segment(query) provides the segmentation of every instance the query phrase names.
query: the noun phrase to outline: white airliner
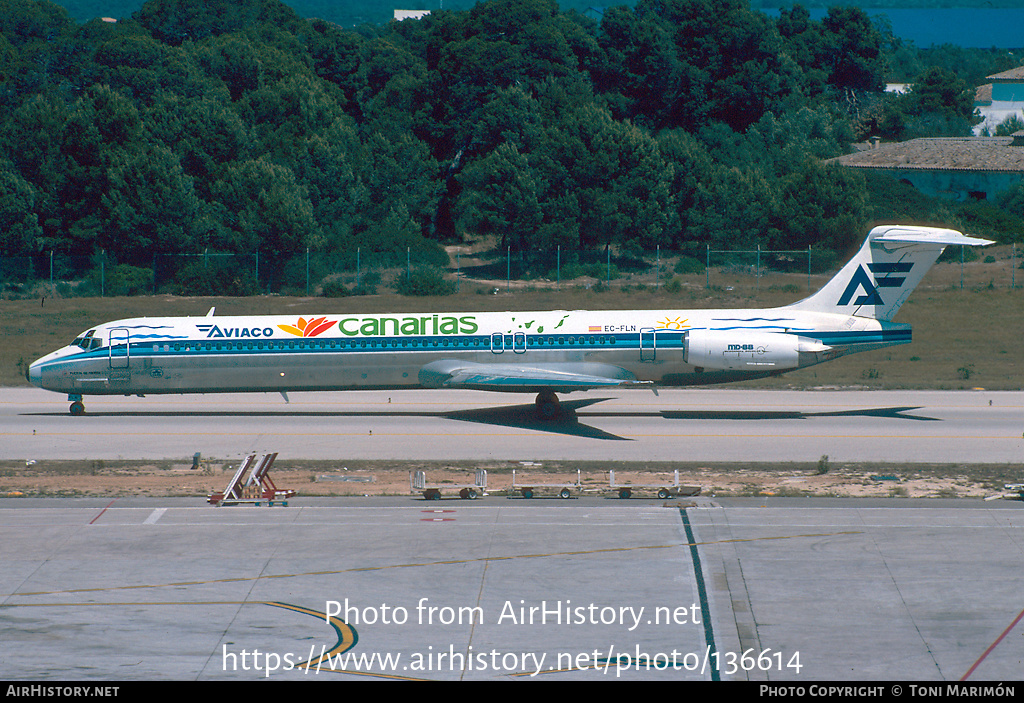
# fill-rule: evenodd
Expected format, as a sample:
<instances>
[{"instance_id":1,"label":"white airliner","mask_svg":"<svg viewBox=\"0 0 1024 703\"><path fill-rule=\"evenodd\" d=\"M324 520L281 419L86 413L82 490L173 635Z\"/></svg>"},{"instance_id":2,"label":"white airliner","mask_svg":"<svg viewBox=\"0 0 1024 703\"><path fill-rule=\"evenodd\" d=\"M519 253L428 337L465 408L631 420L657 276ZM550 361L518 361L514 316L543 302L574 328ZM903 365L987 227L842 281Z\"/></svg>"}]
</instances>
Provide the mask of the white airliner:
<instances>
[{"instance_id":1,"label":"white airliner","mask_svg":"<svg viewBox=\"0 0 1024 703\"><path fill-rule=\"evenodd\" d=\"M39 387L68 394L73 415L84 414L83 395L255 392L324 390L428 388L463 388L536 394L536 410L541 419L560 415L557 393L612 387L650 388L713 384L777 375L852 353L911 342L911 327L890 320L947 245L988 245L989 241L938 228L890 225L873 228L857 255L817 293L795 304L771 309L501 312L497 313L423 313L216 317L212 308L207 316L124 319L99 325L85 331L69 345L34 362L27 372L30 381Z\"/></svg>"}]
</instances>

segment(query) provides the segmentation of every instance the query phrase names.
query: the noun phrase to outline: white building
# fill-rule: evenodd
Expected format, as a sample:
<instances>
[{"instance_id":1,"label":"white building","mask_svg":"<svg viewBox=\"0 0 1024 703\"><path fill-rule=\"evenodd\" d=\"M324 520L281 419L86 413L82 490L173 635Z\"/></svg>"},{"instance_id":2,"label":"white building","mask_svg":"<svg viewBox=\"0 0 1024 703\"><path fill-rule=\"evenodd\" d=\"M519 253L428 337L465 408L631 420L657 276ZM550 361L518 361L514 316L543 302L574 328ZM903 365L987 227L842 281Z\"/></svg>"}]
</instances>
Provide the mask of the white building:
<instances>
[{"instance_id":1,"label":"white building","mask_svg":"<svg viewBox=\"0 0 1024 703\"><path fill-rule=\"evenodd\" d=\"M395 9L393 17L394 21L401 21L407 19L419 19L431 13L431 10L403 10Z\"/></svg>"},{"instance_id":2,"label":"white building","mask_svg":"<svg viewBox=\"0 0 1024 703\"><path fill-rule=\"evenodd\" d=\"M984 120L974 127L975 134L982 134L985 129L987 134L994 134L997 126L1013 114L1024 120L1024 67L1020 67L986 77L991 83L980 86L977 90L975 105Z\"/></svg>"}]
</instances>

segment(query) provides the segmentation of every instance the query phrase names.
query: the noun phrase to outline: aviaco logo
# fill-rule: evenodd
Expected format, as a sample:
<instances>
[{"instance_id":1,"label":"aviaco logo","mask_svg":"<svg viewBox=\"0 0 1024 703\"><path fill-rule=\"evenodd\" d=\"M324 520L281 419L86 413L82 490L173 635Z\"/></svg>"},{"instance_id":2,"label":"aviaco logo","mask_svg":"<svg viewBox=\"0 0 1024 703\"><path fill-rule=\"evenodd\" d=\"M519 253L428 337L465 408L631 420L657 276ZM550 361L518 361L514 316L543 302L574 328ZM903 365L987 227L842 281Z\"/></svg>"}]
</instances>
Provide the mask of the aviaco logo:
<instances>
[{"instance_id":1,"label":"aviaco logo","mask_svg":"<svg viewBox=\"0 0 1024 703\"><path fill-rule=\"evenodd\" d=\"M308 320L304 318L300 317L295 325L278 325L278 328L287 333L300 337L315 337L333 327L337 321L333 320L329 320L325 317L321 317Z\"/></svg>"},{"instance_id":2,"label":"aviaco logo","mask_svg":"<svg viewBox=\"0 0 1024 703\"><path fill-rule=\"evenodd\" d=\"M222 328L217 325L202 324L196 326L201 332L206 333L207 338L248 338L271 337L274 333L273 329L268 327L264 328L256 327L246 328L242 327Z\"/></svg>"},{"instance_id":3,"label":"aviaco logo","mask_svg":"<svg viewBox=\"0 0 1024 703\"><path fill-rule=\"evenodd\" d=\"M874 280L865 270L863 266L859 266L839 300L838 305L848 305L852 297L860 288L865 292L853 301L853 305L885 305L878 291L882 288L900 288L906 279L905 275L896 276L891 274L906 274L912 269L913 263L897 263L868 263L867 267L875 276Z\"/></svg>"}]
</instances>

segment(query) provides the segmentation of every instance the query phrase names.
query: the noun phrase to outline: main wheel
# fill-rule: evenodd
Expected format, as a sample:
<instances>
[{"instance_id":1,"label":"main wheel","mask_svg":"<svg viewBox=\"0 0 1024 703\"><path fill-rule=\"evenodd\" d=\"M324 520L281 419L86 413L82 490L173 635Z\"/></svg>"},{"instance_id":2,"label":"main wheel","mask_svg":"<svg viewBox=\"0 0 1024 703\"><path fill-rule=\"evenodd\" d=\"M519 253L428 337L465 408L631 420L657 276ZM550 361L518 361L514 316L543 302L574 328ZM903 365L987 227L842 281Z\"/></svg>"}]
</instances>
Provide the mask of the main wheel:
<instances>
[{"instance_id":1,"label":"main wheel","mask_svg":"<svg viewBox=\"0 0 1024 703\"><path fill-rule=\"evenodd\" d=\"M540 392L535 401L535 411L538 418L545 421L549 421L557 419L561 414L561 409L559 401L557 397L553 392L547 391Z\"/></svg>"},{"instance_id":2,"label":"main wheel","mask_svg":"<svg viewBox=\"0 0 1024 703\"><path fill-rule=\"evenodd\" d=\"M70 414L74 416L80 416L85 414L85 409L84 404L80 401L76 401L71 404L70 409Z\"/></svg>"},{"instance_id":3,"label":"main wheel","mask_svg":"<svg viewBox=\"0 0 1024 703\"><path fill-rule=\"evenodd\" d=\"M566 499L570 498L571 494L571 493L568 488L562 488L559 494L560 498L565 499Z\"/></svg>"}]
</instances>

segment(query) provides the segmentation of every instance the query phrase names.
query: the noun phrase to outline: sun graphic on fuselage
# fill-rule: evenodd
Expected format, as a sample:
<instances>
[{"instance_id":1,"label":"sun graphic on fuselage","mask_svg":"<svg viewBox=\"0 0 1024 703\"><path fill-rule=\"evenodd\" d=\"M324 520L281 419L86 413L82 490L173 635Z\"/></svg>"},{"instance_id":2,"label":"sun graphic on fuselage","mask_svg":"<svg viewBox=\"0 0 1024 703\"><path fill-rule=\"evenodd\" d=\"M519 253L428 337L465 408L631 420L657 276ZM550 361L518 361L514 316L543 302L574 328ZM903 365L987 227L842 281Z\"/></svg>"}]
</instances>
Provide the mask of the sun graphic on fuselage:
<instances>
[{"instance_id":1,"label":"sun graphic on fuselage","mask_svg":"<svg viewBox=\"0 0 1024 703\"><path fill-rule=\"evenodd\" d=\"M688 318L679 318L681 317L672 318L666 317L665 319L657 323L662 329L674 329L679 330L687 327Z\"/></svg>"}]
</instances>

